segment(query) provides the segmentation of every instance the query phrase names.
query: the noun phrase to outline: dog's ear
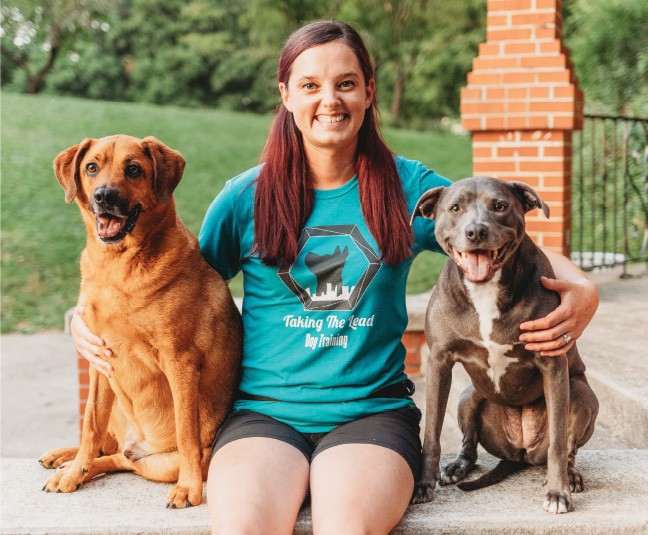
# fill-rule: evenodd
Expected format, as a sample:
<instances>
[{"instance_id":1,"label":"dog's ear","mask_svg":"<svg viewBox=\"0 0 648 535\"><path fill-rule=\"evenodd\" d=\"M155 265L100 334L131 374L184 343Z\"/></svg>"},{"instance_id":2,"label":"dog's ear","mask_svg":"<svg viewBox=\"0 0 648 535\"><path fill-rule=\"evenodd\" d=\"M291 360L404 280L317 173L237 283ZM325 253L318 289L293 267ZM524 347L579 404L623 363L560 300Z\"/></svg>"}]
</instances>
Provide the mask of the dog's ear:
<instances>
[{"instance_id":1,"label":"dog's ear","mask_svg":"<svg viewBox=\"0 0 648 535\"><path fill-rule=\"evenodd\" d=\"M169 200L182 177L186 162L180 153L168 147L151 135L143 139L144 149L152 161L153 165L153 189L158 199L163 202Z\"/></svg>"},{"instance_id":2,"label":"dog's ear","mask_svg":"<svg viewBox=\"0 0 648 535\"><path fill-rule=\"evenodd\" d=\"M80 143L68 148L58 154L53 162L54 170L57 179L65 191L65 199L66 203L72 202L76 197L78 188L80 188L80 172L79 165L88 150L95 140L87 138Z\"/></svg>"},{"instance_id":3,"label":"dog's ear","mask_svg":"<svg viewBox=\"0 0 648 535\"><path fill-rule=\"evenodd\" d=\"M440 186L426 191L419 199L416 204L410 220L410 225L412 225L416 216L422 216L431 219L435 219L436 215L436 207L439 199L446 187Z\"/></svg>"},{"instance_id":4,"label":"dog's ear","mask_svg":"<svg viewBox=\"0 0 648 535\"><path fill-rule=\"evenodd\" d=\"M516 181L512 181L507 184L513 191L516 196L521 200L525 213L535 208L541 209L546 218L549 218L550 214L549 207L542 200L536 191L526 183Z\"/></svg>"}]
</instances>

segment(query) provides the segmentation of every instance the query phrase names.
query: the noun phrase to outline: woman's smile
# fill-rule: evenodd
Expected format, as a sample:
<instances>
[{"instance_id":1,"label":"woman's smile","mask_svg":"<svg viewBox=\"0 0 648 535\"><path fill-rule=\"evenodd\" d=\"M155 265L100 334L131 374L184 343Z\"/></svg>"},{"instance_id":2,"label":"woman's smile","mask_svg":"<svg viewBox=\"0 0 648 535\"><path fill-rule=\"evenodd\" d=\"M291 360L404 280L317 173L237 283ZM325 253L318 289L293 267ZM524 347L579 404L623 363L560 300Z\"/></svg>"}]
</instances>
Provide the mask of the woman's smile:
<instances>
[{"instance_id":1,"label":"woman's smile","mask_svg":"<svg viewBox=\"0 0 648 535\"><path fill-rule=\"evenodd\" d=\"M315 120L321 123L338 123L348 118L348 114L340 114L338 115L316 115Z\"/></svg>"}]
</instances>

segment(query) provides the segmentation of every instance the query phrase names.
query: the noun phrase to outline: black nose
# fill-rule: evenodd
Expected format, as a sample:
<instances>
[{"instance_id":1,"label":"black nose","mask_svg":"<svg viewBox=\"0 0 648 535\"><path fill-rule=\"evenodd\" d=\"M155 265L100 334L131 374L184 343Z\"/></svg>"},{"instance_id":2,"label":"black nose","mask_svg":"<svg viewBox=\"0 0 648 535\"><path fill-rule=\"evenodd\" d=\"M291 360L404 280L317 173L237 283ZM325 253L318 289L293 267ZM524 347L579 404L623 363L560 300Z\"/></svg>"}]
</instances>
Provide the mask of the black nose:
<instances>
[{"instance_id":1,"label":"black nose","mask_svg":"<svg viewBox=\"0 0 648 535\"><path fill-rule=\"evenodd\" d=\"M111 188L103 186L98 188L94 192L94 201L98 204L102 205L111 206L116 205L119 199L119 194L118 190Z\"/></svg>"},{"instance_id":2,"label":"black nose","mask_svg":"<svg viewBox=\"0 0 648 535\"><path fill-rule=\"evenodd\" d=\"M467 239L472 242L477 242L486 239L488 236L488 227L483 224L471 224L466 227L465 234Z\"/></svg>"}]
</instances>

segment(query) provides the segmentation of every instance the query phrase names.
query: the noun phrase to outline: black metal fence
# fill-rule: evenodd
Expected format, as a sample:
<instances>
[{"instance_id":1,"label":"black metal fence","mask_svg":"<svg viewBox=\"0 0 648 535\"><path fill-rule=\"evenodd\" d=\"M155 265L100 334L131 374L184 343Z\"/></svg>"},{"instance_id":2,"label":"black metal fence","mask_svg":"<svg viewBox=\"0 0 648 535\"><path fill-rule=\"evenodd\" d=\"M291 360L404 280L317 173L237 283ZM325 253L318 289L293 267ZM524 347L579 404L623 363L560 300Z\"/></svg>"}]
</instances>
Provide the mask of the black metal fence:
<instances>
[{"instance_id":1,"label":"black metal fence","mask_svg":"<svg viewBox=\"0 0 648 535\"><path fill-rule=\"evenodd\" d=\"M622 265L624 274L626 265L631 262L648 262L648 119L603 115L585 115L583 131L573 133L572 223L572 260L584 270Z\"/></svg>"}]
</instances>

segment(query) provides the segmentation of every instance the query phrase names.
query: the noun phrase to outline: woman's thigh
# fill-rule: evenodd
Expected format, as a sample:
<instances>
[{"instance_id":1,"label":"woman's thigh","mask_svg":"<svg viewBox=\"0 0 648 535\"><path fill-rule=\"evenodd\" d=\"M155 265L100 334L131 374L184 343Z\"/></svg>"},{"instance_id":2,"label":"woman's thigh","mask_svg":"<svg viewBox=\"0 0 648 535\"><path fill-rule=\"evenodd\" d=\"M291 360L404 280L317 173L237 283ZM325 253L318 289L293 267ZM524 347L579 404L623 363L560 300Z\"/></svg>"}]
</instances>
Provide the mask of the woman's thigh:
<instances>
[{"instance_id":1,"label":"woman's thigh","mask_svg":"<svg viewBox=\"0 0 648 535\"><path fill-rule=\"evenodd\" d=\"M292 533L297 515L308 489L309 479L309 464L304 454L290 444L276 439L263 437L248 437L229 442L216 451L210 465L207 487L207 499L213 533L241 534L246 533Z\"/></svg>"},{"instance_id":2,"label":"woman's thigh","mask_svg":"<svg viewBox=\"0 0 648 535\"><path fill-rule=\"evenodd\" d=\"M371 444L343 444L324 450L315 457L311 465L310 485L313 526L315 535L338 533L389 533L399 522L406 510L411 498L414 487L414 477L410 467L402 455L388 448Z\"/></svg>"}]
</instances>

